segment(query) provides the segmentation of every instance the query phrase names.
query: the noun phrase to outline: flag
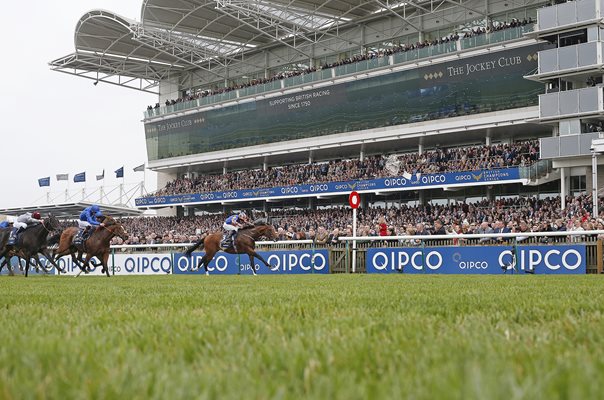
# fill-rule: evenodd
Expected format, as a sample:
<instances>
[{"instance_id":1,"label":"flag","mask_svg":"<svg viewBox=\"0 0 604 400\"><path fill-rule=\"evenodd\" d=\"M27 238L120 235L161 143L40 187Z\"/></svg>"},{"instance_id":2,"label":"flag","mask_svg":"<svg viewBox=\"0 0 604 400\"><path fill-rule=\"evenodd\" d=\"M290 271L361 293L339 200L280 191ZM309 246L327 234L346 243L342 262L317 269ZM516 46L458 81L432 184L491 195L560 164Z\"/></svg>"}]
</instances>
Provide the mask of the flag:
<instances>
[{"instance_id":1,"label":"flag","mask_svg":"<svg viewBox=\"0 0 604 400\"><path fill-rule=\"evenodd\" d=\"M69 178L69 174L57 174L56 176L56 180L59 181L63 180L67 181Z\"/></svg>"},{"instance_id":2,"label":"flag","mask_svg":"<svg viewBox=\"0 0 604 400\"><path fill-rule=\"evenodd\" d=\"M86 181L86 177L85 172L81 172L83 173L79 173L75 175L74 176L74 182L76 183L80 182L84 182Z\"/></svg>"},{"instance_id":3,"label":"flag","mask_svg":"<svg viewBox=\"0 0 604 400\"><path fill-rule=\"evenodd\" d=\"M124 167L118 168L120 169L115 170L116 178L123 178L124 176Z\"/></svg>"},{"instance_id":4,"label":"flag","mask_svg":"<svg viewBox=\"0 0 604 400\"><path fill-rule=\"evenodd\" d=\"M105 173L104 169L101 175L96 175L96 179L97 181L100 180L104 179L104 171Z\"/></svg>"},{"instance_id":5,"label":"flag","mask_svg":"<svg viewBox=\"0 0 604 400\"><path fill-rule=\"evenodd\" d=\"M132 170L135 172L144 172L145 166L145 164L144 163L139 166L136 167Z\"/></svg>"},{"instance_id":6,"label":"flag","mask_svg":"<svg viewBox=\"0 0 604 400\"><path fill-rule=\"evenodd\" d=\"M404 173L403 171L403 178L407 180L411 180L412 176L411 174L405 171Z\"/></svg>"},{"instance_id":7,"label":"flag","mask_svg":"<svg viewBox=\"0 0 604 400\"><path fill-rule=\"evenodd\" d=\"M50 186L50 177L44 177L46 178L42 178L38 179L38 181L39 187Z\"/></svg>"}]
</instances>

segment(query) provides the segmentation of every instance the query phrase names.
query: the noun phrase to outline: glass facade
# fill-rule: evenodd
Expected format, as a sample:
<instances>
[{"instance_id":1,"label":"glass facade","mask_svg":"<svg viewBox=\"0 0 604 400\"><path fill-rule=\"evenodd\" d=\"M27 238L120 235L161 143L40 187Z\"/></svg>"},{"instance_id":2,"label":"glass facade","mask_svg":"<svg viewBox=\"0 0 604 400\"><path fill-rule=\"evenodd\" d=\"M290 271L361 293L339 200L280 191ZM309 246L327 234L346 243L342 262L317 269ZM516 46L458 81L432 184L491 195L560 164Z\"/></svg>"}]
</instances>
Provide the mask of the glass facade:
<instances>
[{"instance_id":1,"label":"glass facade","mask_svg":"<svg viewBox=\"0 0 604 400\"><path fill-rule=\"evenodd\" d=\"M162 121L145 124L145 128L149 160L154 160L248 146L410 123L443 118L537 105L538 95L544 92L543 85L522 78L537 68L537 53L545 45L533 45L525 47L482 55L349 82L283 96L226 107Z\"/></svg>"}]
</instances>

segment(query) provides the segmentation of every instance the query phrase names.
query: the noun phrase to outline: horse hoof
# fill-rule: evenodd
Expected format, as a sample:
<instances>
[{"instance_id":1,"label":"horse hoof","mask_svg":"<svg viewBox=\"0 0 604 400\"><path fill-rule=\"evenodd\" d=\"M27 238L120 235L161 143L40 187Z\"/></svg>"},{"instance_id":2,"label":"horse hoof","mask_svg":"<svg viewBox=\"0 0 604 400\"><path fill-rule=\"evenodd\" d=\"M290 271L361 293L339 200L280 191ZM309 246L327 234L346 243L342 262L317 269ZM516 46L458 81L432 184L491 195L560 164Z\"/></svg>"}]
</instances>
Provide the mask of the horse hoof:
<instances>
[{"instance_id":1,"label":"horse hoof","mask_svg":"<svg viewBox=\"0 0 604 400\"><path fill-rule=\"evenodd\" d=\"M210 275L208 270L207 272L206 270L205 275L208 276Z\"/></svg>"}]
</instances>

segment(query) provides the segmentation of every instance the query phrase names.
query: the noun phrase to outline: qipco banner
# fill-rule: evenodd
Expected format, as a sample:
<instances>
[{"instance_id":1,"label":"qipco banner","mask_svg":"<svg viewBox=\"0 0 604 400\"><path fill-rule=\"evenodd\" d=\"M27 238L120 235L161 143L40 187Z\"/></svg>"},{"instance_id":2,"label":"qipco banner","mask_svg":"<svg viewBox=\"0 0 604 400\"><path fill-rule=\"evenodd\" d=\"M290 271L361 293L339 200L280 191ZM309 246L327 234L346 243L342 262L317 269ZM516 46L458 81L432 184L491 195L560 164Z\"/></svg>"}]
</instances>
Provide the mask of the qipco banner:
<instances>
[{"instance_id":1,"label":"qipco banner","mask_svg":"<svg viewBox=\"0 0 604 400\"><path fill-rule=\"evenodd\" d=\"M260 274L309 274L314 273L329 274L328 250L298 250L296 251L272 251L258 252L271 266L270 270L261 261L256 258L254 263L256 268L256 272ZM216 254L214 258L208 265L208 272L212 274L252 274L252 271L249 258L246 254L237 255L220 252ZM176 274L192 274L191 270L191 266L196 267L205 254L204 252L194 252L191 256L187 257L181 253L174 254L174 265L173 272ZM203 267L199 270L194 273L205 273Z\"/></svg>"},{"instance_id":2,"label":"qipco banner","mask_svg":"<svg viewBox=\"0 0 604 400\"><path fill-rule=\"evenodd\" d=\"M119 275L163 275L171 273L172 265L172 258L171 254L110 254L108 261L109 270L110 274ZM63 269L65 275L77 275L81 270L73 261L70 255L66 257L62 257L56 261L59 267ZM95 276L106 275L102 271L102 267L95 267L90 263L91 271L81 275ZM40 259L42 263L48 270L48 274L57 274L56 268L41 255ZM20 270L24 271L25 261L20 259ZM17 266L17 259L13 258L11 261L13 266ZM35 273L35 267L30 267L29 273ZM99 259L93 258L93 262L98 263ZM44 273L41 269L39 273Z\"/></svg>"},{"instance_id":3,"label":"qipco banner","mask_svg":"<svg viewBox=\"0 0 604 400\"><path fill-rule=\"evenodd\" d=\"M412 273L447 274L500 274L504 272L527 271L537 274L586 274L586 245L561 245L559 246L492 246L452 247L398 248L376 248L368 249L366 259L366 272L371 273L391 273L395 272Z\"/></svg>"}]
</instances>

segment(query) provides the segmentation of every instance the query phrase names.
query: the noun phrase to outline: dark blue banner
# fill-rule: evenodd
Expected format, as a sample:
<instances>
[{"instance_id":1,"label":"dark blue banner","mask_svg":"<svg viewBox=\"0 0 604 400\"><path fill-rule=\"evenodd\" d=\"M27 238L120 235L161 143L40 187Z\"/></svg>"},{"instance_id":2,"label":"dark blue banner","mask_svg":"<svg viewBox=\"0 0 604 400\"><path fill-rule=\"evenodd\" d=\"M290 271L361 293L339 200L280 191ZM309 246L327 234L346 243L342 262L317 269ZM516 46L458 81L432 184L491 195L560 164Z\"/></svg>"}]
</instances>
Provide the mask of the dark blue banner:
<instances>
[{"instance_id":1,"label":"dark blue banner","mask_svg":"<svg viewBox=\"0 0 604 400\"><path fill-rule=\"evenodd\" d=\"M441 247L375 248L368 249L366 257L366 272L371 273L394 273L398 272L409 273L449 274L497 274L517 272L533 272L537 274L586 274L586 245L516 246L518 247L502 245L500 246Z\"/></svg>"},{"instance_id":2,"label":"dark blue banner","mask_svg":"<svg viewBox=\"0 0 604 400\"><path fill-rule=\"evenodd\" d=\"M226 201L246 201L267 198L291 198L305 196L348 193L354 190L360 193L376 191L401 190L416 190L420 188L424 188L448 186L475 185L480 183L501 184L520 179L519 167L512 168L474 171L439 173L435 174L413 175L408 179L402 176L376 179L341 182L332 182L257 189L250 189L178 195L141 198L136 199L136 206L168 205L194 203L212 203Z\"/></svg>"},{"instance_id":3,"label":"dark blue banner","mask_svg":"<svg viewBox=\"0 0 604 400\"><path fill-rule=\"evenodd\" d=\"M262 274L310 274L314 273L329 274L329 263L328 250L296 250L294 251L272 251L258 252L272 267L271 269L267 268L260 260L255 259L255 264L257 273ZM239 255L235 255L221 252L216 254L212 262L208 265L208 269L211 274L252 274L249 257L245 254ZM187 257L180 253L174 254L173 274L193 274L190 270L191 265L196 266L205 253L201 252L194 252L191 257ZM194 272L198 274L205 273L202 266L201 270Z\"/></svg>"},{"instance_id":4,"label":"dark blue banner","mask_svg":"<svg viewBox=\"0 0 604 400\"><path fill-rule=\"evenodd\" d=\"M74 183L85 182L86 180L86 176L85 172L81 172L83 173L79 173L75 175L74 176Z\"/></svg>"},{"instance_id":5,"label":"dark blue banner","mask_svg":"<svg viewBox=\"0 0 604 400\"><path fill-rule=\"evenodd\" d=\"M39 187L50 186L50 177L45 177L47 178L42 178L38 179L38 181Z\"/></svg>"}]
</instances>

